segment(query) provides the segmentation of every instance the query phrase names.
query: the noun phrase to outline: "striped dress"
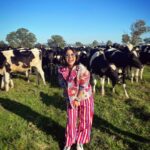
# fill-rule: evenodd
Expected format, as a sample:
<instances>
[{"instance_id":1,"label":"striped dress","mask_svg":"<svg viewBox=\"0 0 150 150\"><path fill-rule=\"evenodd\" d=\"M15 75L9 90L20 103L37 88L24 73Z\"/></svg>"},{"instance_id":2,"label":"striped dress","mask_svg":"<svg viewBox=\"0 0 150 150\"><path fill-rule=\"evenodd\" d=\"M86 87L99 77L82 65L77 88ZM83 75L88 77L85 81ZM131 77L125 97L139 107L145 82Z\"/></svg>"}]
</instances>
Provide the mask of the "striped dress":
<instances>
[{"instance_id":1,"label":"striped dress","mask_svg":"<svg viewBox=\"0 0 150 150\"><path fill-rule=\"evenodd\" d=\"M67 104L67 120L65 138L66 136L65 146L70 146L75 143L82 144L88 143L90 140L91 129L93 120L94 106L94 101L91 86L89 82L90 82L90 74L88 70L81 64L78 65L73 67L73 69L69 73L69 68L65 67L60 67L58 70L59 80L60 86L64 88L64 94ZM82 94L80 98L80 105L76 108L73 107L73 103L77 95L80 90L82 90Z\"/></svg>"}]
</instances>

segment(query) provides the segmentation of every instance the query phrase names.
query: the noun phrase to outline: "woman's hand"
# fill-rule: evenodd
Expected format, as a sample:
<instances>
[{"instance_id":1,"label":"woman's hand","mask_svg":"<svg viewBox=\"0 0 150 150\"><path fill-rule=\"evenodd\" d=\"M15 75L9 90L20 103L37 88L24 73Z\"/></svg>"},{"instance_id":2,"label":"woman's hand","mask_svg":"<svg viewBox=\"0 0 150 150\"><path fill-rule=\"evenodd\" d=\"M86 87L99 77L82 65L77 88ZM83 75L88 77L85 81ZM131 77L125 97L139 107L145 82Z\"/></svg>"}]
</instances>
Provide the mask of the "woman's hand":
<instances>
[{"instance_id":1,"label":"woman's hand","mask_svg":"<svg viewBox=\"0 0 150 150\"><path fill-rule=\"evenodd\" d=\"M80 102L76 100L75 99L73 104L75 108L79 106L80 104Z\"/></svg>"}]
</instances>

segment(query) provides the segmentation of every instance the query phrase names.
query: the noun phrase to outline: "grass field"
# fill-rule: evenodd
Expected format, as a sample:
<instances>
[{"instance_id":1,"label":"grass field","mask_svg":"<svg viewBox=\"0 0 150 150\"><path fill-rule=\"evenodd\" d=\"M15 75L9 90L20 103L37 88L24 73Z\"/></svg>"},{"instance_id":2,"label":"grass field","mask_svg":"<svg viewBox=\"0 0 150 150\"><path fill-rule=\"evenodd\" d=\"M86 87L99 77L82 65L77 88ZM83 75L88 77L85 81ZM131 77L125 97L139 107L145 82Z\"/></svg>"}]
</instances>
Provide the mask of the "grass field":
<instances>
[{"instance_id":1,"label":"grass field","mask_svg":"<svg viewBox=\"0 0 150 150\"><path fill-rule=\"evenodd\" d=\"M63 146L66 118L66 106L62 94L62 89L59 89L57 82L57 78L52 77L45 87L42 83L37 87L34 76L31 77L31 82L27 83L21 75L20 78L14 78L15 88L10 90L9 92L0 91L0 150L61 150ZM132 84L127 80L127 88L130 98L126 99L121 86L117 85L115 94L111 94L111 86L106 85L106 96L104 97L100 96L100 85L98 85L95 97L95 110L94 119L91 137L91 142L85 146L85 150L150 150L150 68L147 67L144 73L144 81L139 81L141 82ZM75 150L75 145L71 148Z\"/></svg>"}]
</instances>

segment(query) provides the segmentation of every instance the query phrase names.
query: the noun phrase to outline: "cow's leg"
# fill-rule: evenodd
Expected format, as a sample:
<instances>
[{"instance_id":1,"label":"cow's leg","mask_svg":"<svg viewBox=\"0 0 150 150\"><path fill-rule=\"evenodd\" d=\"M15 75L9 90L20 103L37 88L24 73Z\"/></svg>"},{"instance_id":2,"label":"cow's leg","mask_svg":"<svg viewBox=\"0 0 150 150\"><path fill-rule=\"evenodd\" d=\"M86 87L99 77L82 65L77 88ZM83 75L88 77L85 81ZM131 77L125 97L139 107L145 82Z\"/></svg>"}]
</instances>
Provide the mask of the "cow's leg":
<instances>
[{"instance_id":1,"label":"cow's leg","mask_svg":"<svg viewBox=\"0 0 150 150\"><path fill-rule=\"evenodd\" d=\"M4 75L4 81L5 87L5 91L9 91L9 87L10 79L10 74L6 72Z\"/></svg>"},{"instance_id":2,"label":"cow's leg","mask_svg":"<svg viewBox=\"0 0 150 150\"><path fill-rule=\"evenodd\" d=\"M91 75L91 79L92 91L94 95L96 93L96 89L97 79L96 79L94 74Z\"/></svg>"},{"instance_id":3,"label":"cow's leg","mask_svg":"<svg viewBox=\"0 0 150 150\"><path fill-rule=\"evenodd\" d=\"M135 68L131 68L131 82L133 85L135 74Z\"/></svg>"},{"instance_id":4,"label":"cow's leg","mask_svg":"<svg viewBox=\"0 0 150 150\"><path fill-rule=\"evenodd\" d=\"M27 77L27 82L29 83L30 82L29 78L29 74L30 70L27 70L25 73L26 79Z\"/></svg>"},{"instance_id":5,"label":"cow's leg","mask_svg":"<svg viewBox=\"0 0 150 150\"><path fill-rule=\"evenodd\" d=\"M144 66L140 69L140 80L143 80L143 78Z\"/></svg>"},{"instance_id":6,"label":"cow's leg","mask_svg":"<svg viewBox=\"0 0 150 150\"><path fill-rule=\"evenodd\" d=\"M55 73L54 74L56 75L58 71L58 65L55 65Z\"/></svg>"},{"instance_id":7,"label":"cow's leg","mask_svg":"<svg viewBox=\"0 0 150 150\"><path fill-rule=\"evenodd\" d=\"M122 74L123 72L123 87L126 98L129 98L129 96L126 89L125 76L125 70L124 68Z\"/></svg>"},{"instance_id":8,"label":"cow's leg","mask_svg":"<svg viewBox=\"0 0 150 150\"><path fill-rule=\"evenodd\" d=\"M123 88L125 93L126 98L129 98L129 96L126 89L126 84L123 84Z\"/></svg>"},{"instance_id":9,"label":"cow's leg","mask_svg":"<svg viewBox=\"0 0 150 150\"><path fill-rule=\"evenodd\" d=\"M110 79L111 78L107 77L107 82L109 86L110 84Z\"/></svg>"},{"instance_id":10,"label":"cow's leg","mask_svg":"<svg viewBox=\"0 0 150 150\"><path fill-rule=\"evenodd\" d=\"M11 78L9 82L10 88L14 88L14 84L12 79Z\"/></svg>"},{"instance_id":11,"label":"cow's leg","mask_svg":"<svg viewBox=\"0 0 150 150\"><path fill-rule=\"evenodd\" d=\"M43 81L44 85L46 85L44 73L41 67L39 68L37 68L37 81L39 84L39 73Z\"/></svg>"},{"instance_id":12,"label":"cow's leg","mask_svg":"<svg viewBox=\"0 0 150 150\"><path fill-rule=\"evenodd\" d=\"M93 82L92 90L94 94L96 93L96 89L97 79L96 80L94 77Z\"/></svg>"},{"instance_id":13,"label":"cow's leg","mask_svg":"<svg viewBox=\"0 0 150 150\"><path fill-rule=\"evenodd\" d=\"M4 81L4 75L1 80L1 89L4 89L5 88Z\"/></svg>"},{"instance_id":14,"label":"cow's leg","mask_svg":"<svg viewBox=\"0 0 150 150\"><path fill-rule=\"evenodd\" d=\"M105 77L101 77L103 78L100 78L101 82L101 95L104 96L105 94L105 87L104 89L105 81Z\"/></svg>"},{"instance_id":15,"label":"cow's leg","mask_svg":"<svg viewBox=\"0 0 150 150\"><path fill-rule=\"evenodd\" d=\"M139 73L140 69L136 69L135 75L135 79L137 83L140 81L138 80L139 78Z\"/></svg>"},{"instance_id":16,"label":"cow's leg","mask_svg":"<svg viewBox=\"0 0 150 150\"><path fill-rule=\"evenodd\" d=\"M50 63L50 73L51 77L53 73L53 65L54 64Z\"/></svg>"}]
</instances>

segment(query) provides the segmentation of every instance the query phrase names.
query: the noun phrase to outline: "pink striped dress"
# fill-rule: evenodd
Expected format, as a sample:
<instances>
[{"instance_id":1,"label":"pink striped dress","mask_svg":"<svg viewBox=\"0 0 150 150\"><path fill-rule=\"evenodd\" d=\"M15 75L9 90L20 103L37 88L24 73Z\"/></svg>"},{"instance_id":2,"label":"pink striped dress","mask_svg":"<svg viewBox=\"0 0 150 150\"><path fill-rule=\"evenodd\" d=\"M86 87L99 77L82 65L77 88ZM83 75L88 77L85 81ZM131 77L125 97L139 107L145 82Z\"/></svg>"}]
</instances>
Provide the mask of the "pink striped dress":
<instances>
[{"instance_id":1,"label":"pink striped dress","mask_svg":"<svg viewBox=\"0 0 150 150\"><path fill-rule=\"evenodd\" d=\"M68 67L61 67L58 69L59 81L60 85L64 88L64 95L68 105L67 106L67 118L66 131L65 138L66 136L65 146L70 146L75 143L82 144L88 143L90 140L91 129L93 120L94 106L94 101L91 86L89 82L90 82L90 74L88 70L81 64L78 65L73 67L70 73ZM73 107L73 103L80 89L81 91L82 89L82 95L80 98L80 105L76 108Z\"/></svg>"}]
</instances>

